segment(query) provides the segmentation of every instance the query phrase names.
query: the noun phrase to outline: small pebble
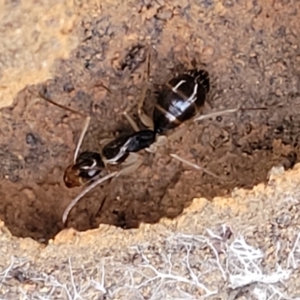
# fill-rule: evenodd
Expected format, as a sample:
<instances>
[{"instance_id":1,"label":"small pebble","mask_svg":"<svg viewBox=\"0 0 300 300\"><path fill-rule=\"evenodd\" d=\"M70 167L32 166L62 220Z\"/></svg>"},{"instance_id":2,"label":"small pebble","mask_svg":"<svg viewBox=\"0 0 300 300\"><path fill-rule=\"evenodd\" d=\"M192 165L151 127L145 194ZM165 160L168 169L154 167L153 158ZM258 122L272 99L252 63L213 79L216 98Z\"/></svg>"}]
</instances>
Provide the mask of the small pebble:
<instances>
[{"instance_id":1,"label":"small pebble","mask_svg":"<svg viewBox=\"0 0 300 300\"><path fill-rule=\"evenodd\" d=\"M74 90L74 87L72 83L68 82L69 83L66 83L63 87L64 92L70 93L71 92Z\"/></svg>"},{"instance_id":2,"label":"small pebble","mask_svg":"<svg viewBox=\"0 0 300 300\"><path fill-rule=\"evenodd\" d=\"M29 145L33 146L37 144L38 140L38 139L34 134L30 133L29 132L26 136L26 143Z\"/></svg>"}]
</instances>

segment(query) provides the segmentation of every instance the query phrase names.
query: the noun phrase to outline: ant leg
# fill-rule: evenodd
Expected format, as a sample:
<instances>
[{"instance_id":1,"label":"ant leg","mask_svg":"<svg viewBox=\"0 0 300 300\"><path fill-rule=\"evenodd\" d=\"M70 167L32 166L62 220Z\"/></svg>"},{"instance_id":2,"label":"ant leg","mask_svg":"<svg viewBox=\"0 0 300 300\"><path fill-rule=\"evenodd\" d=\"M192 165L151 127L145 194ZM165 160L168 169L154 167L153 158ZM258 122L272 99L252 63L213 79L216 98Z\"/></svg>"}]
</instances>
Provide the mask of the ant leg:
<instances>
[{"instance_id":1,"label":"ant leg","mask_svg":"<svg viewBox=\"0 0 300 300\"><path fill-rule=\"evenodd\" d=\"M157 137L155 144L159 147L166 145L168 141L168 137L163 135L161 135Z\"/></svg>"},{"instance_id":2,"label":"ant leg","mask_svg":"<svg viewBox=\"0 0 300 300\"><path fill-rule=\"evenodd\" d=\"M146 62L146 76L142 76L144 77L143 79L145 82L144 86L142 90L140 98L137 105L138 107L138 114L141 121L146 127L153 129L154 127L153 121L143 110L143 106L145 99L148 87L148 85L150 74L150 64L151 54L150 47L149 45L148 52Z\"/></svg>"},{"instance_id":3,"label":"ant leg","mask_svg":"<svg viewBox=\"0 0 300 300\"><path fill-rule=\"evenodd\" d=\"M138 132L140 129L139 130L138 126L134 120L130 117L126 111L124 111L123 114L127 120L130 124L132 128L133 128L135 132Z\"/></svg>"},{"instance_id":4,"label":"ant leg","mask_svg":"<svg viewBox=\"0 0 300 300\"><path fill-rule=\"evenodd\" d=\"M209 175L215 178L223 180L227 180L227 179L217 175L210 171L205 168L201 167L196 164L192 163L187 160L182 158L179 156L175 154L170 154L170 156L176 159L181 162L186 164L194 168L195 169L200 170Z\"/></svg>"},{"instance_id":5,"label":"ant leg","mask_svg":"<svg viewBox=\"0 0 300 300\"><path fill-rule=\"evenodd\" d=\"M122 165L124 168L123 167L116 176L116 177L120 176L127 175L134 172L142 165L143 161L139 155L135 153L130 153L129 157L126 160Z\"/></svg>"},{"instance_id":6,"label":"ant leg","mask_svg":"<svg viewBox=\"0 0 300 300\"><path fill-rule=\"evenodd\" d=\"M60 104L54 101L46 96L41 92L39 92L39 96L50 103L56 106L73 113L76 114L77 114L85 118L85 120L83 128L76 146L74 154L74 158L73 159L75 164L81 146L87 130L89 126L90 120L90 116L88 116L80 112L73 109Z\"/></svg>"},{"instance_id":7,"label":"ant leg","mask_svg":"<svg viewBox=\"0 0 300 300\"><path fill-rule=\"evenodd\" d=\"M102 87L108 92L112 94L112 91L105 85L101 82L99 82L95 84L94 87Z\"/></svg>"},{"instance_id":8,"label":"ant leg","mask_svg":"<svg viewBox=\"0 0 300 300\"><path fill-rule=\"evenodd\" d=\"M156 137L156 141L151 145L149 146L151 147L145 148L146 151L150 153L154 153L156 152L158 147L161 147L167 144L168 140L168 137L164 136L165 135L161 135Z\"/></svg>"},{"instance_id":9,"label":"ant leg","mask_svg":"<svg viewBox=\"0 0 300 300\"><path fill-rule=\"evenodd\" d=\"M90 191L95 187L101 183L115 176L117 176L118 172L113 172L104 177L100 178L99 179L95 181L81 192L77 197L73 199L69 205L68 205L63 214L62 221L65 224L67 220L69 214L72 209L82 197Z\"/></svg>"},{"instance_id":10,"label":"ant leg","mask_svg":"<svg viewBox=\"0 0 300 300\"><path fill-rule=\"evenodd\" d=\"M214 112L199 116L199 117L194 118L194 122L200 121L205 119L218 116L231 113L237 112L239 109L240 108L236 108L234 109L230 109L218 111Z\"/></svg>"},{"instance_id":11,"label":"ant leg","mask_svg":"<svg viewBox=\"0 0 300 300\"><path fill-rule=\"evenodd\" d=\"M240 111L255 110L267 110L267 107L258 107L256 108L236 108L224 110L222 110L214 112L199 116L194 118L194 122L200 121L209 118L219 116L226 114L232 113L236 112L240 110Z\"/></svg>"},{"instance_id":12,"label":"ant leg","mask_svg":"<svg viewBox=\"0 0 300 300\"><path fill-rule=\"evenodd\" d=\"M144 86L143 86L140 98L137 103L138 116L142 123L147 127L153 129L154 127L153 121L143 110L143 105L145 100L146 94L148 88L148 84L150 73L150 60L151 54L150 47L149 45L146 61L146 77L144 74L143 79L145 81ZM123 113L132 127L136 132L140 130L139 129L135 121L128 115L126 111Z\"/></svg>"}]
</instances>

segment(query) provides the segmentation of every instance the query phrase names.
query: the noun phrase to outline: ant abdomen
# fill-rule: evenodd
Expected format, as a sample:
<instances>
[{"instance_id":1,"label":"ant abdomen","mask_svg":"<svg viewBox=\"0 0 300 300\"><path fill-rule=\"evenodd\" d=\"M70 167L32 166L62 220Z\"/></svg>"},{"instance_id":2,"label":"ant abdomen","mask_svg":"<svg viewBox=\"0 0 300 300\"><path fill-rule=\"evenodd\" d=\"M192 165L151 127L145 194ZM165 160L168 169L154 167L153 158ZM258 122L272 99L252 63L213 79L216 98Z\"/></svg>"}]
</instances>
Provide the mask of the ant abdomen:
<instances>
[{"instance_id":1,"label":"ant abdomen","mask_svg":"<svg viewBox=\"0 0 300 300\"><path fill-rule=\"evenodd\" d=\"M162 88L159 92L156 105L155 105L153 118L155 131L161 133L169 129L174 128L195 116L199 108L203 106L205 102L206 96L210 89L209 75L207 71L192 69L173 78L167 83Z\"/></svg>"}]
</instances>

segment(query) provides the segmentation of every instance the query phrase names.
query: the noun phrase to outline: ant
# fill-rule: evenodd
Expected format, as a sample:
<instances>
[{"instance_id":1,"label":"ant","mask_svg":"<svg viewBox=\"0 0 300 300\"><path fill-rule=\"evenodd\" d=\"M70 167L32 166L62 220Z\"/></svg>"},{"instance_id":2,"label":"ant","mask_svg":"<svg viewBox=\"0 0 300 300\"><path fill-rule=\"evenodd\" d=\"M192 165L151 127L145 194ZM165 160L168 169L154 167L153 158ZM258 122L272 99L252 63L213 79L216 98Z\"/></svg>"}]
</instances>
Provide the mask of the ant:
<instances>
[{"instance_id":1,"label":"ant","mask_svg":"<svg viewBox=\"0 0 300 300\"><path fill-rule=\"evenodd\" d=\"M155 132L147 129L129 134L123 134L104 145L100 153L98 152L86 151L79 153L82 144L90 122L90 117L78 111L60 104L47 97L44 92L39 92L39 96L50 103L63 109L79 115L86 119L74 152L73 161L65 170L63 178L66 187L71 188L86 185L87 186L68 206L64 212L62 220L65 224L69 213L75 204L87 193L95 187L110 178L131 173L138 169L142 162L135 153L152 145L155 141ZM121 170L113 172L109 172L109 166L120 166ZM106 86L102 85L105 88L110 92L110 91Z\"/></svg>"},{"instance_id":2,"label":"ant","mask_svg":"<svg viewBox=\"0 0 300 300\"><path fill-rule=\"evenodd\" d=\"M65 223L71 210L82 197L96 186L111 178L131 173L138 169L142 163L137 152L144 150L152 153L156 151L157 147L165 145L168 139L167 132L190 120L196 122L204 119L229 113L233 113L239 110L249 110L266 109L264 108L247 108L243 109L239 108L229 109L198 116L203 105L204 106L207 96L210 91L210 83L209 74L206 70L200 69L191 69L186 72L178 74L162 86L162 88L158 91L157 100L154 106L153 117L149 117L143 110L143 107L147 91L150 72L150 51L148 51L146 69L146 82L144 86L139 100L137 104L138 108L138 115L141 122L147 129L140 130L135 121L125 111L124 115L134 130L134 133L121 135L103 146L101 153L86 151L79 154L80 148L90 123L90 117L82 113L59 104L40 93L39 96L51 103L62 108L85 117L85 122L79 139L74 152L73 163L66 168L64 175L64 179L65 185L69 188L78 186L87 185L87 187L75 198L71 202L65 210L62 219L63 223ZM170 154L170 156L192 167L219 179L222 178L213 173L174 154ZM121 166L120 171L109 172L109 166ZM109 92L111 91L104 86Z\"/></svg>"}]
</instances>

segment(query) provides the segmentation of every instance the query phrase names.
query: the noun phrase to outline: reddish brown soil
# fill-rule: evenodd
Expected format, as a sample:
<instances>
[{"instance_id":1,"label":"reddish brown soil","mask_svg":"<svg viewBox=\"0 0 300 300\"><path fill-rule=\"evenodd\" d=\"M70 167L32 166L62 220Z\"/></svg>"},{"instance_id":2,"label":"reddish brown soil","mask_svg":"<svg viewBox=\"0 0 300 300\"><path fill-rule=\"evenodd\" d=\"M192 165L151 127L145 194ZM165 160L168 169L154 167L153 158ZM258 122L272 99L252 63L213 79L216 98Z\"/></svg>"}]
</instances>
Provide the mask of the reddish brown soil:
<instances>
[{"instance_id":1,"label":"reddish brown soil","mask_svg":"<svg viewBox=\"0 0 300 300\"><path fill-rule=\"evenodd\" d=\"M18 94L12 106L1 110L0 169L0 217L14 235L47 241L63 228L61 221L63 211L80 189L70 190L65 187L62 180L64 170L70 162L83 120L47 103L35 95L40 90L46 88L49 97L58 102L91 115L93 120L82 150L100 150L100 139L115 136L128 127L121 114L125 108L134 113L143 83L141 76L144 66L144 47L135 52L134 47L147 45L147 38L157 50L151 61L151 74L154 84L160 84L169 79L180 64L186 67L194 60L197 65L205 63L212 77L213 86L210 103L202 112L227 108L267 106L267 111L243 112L190 125L178 139L154 154L142 153L145 163L135 174L114 180L94 190L81 200L71 213L67 226L82 230L96 227L102 223L111 224L126 228L138 227L141 222L153 223L164 217L172 218L181 213L194 197L211 197L229 194L235 187L249 187L266 180L268 172L273 165L283 164L287 169L299 161L299 130L300 120L298 109L300 104L299 85L299 17L296 11L300 9L299 2L290 5L278 0L260 6L254 1L245 1L244 5L231 1L216 2L202 1L192 9L187 1L148 5L137 2L135 8L104 3L99 17L86 17L78 27L78 32L81 42L69 59L57 61L55 78L37 85L27 87ZM229 179L219 181L205 174L185 168L169 157L167 153L175 153ZM111 95L99 85L102 81L113 91ZM154 98L151 92L148 103Z\"/></svg>"}]
</instances>

